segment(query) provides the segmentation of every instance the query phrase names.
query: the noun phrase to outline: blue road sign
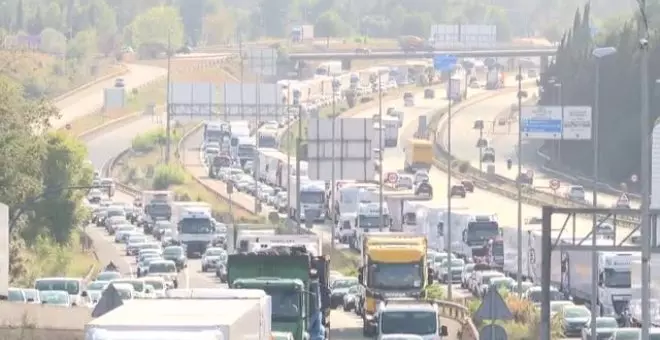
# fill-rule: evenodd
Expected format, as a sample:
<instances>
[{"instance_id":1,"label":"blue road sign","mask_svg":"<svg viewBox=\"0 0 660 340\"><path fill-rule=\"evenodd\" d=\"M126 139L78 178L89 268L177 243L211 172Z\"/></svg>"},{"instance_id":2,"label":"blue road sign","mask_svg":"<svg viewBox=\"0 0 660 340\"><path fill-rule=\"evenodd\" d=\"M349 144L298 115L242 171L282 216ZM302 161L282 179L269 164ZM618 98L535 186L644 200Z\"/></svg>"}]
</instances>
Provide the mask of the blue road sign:
<instances>
[{"instance_id":1,"label":"blue road sign","mask_svg":"<svg viewBox=\"0 0 660 340\"><path fill-rule=\"evenodd\" d=\"M550 119L545 120L529 119L523 120L522 131L526 133L561 133L562 129L562 120Z\"/></svg>"},{"instance_id":2,"label":"blue road sign","mask_svg":"<svg viewBox=\"0 0 660 340\"><path fill-rule=\"evenodd\" d=\"M483 327L479 332L479 339L484 340L507 340L508 338L506 332L502 326L495 324L488 324Z\"/></svg>"},{"instance_id":3,"label":"blue road sign","mask_svg":"<svg viewBox=\"0 0 660 340\"><path fill-rule=\"evenodd\" d=\"M457 57L452 55L437 55L433 57L434 68L435 70L440 71L447 71L452 69L457 63Z\"/></svg>"}]
</instances>

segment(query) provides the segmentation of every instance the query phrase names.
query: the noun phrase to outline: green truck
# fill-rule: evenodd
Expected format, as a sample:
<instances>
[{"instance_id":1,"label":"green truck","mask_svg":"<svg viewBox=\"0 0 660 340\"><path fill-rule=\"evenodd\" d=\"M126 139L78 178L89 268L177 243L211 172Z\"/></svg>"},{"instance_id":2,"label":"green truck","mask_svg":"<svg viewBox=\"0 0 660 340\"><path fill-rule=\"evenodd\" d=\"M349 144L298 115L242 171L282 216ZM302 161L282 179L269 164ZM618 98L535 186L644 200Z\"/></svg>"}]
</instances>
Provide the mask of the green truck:
<instances>
[{"instance_id":1,"label":"green truck","mask_svg":"<svg viewBox=\"0 0 660 340\"><path fill-rule=\"evenodd\" d=\"M230 289L263 289L272 299L272 326L274 331L291 334L295 340L319 340L328 339L329 333L330 292L328 283L329 273L329 258L320 255L321 245L319 237L315 235L276 235L258 234L238 236L237 253L229 255L227 263L227 278Z\"/></svg>"}]
</instances>

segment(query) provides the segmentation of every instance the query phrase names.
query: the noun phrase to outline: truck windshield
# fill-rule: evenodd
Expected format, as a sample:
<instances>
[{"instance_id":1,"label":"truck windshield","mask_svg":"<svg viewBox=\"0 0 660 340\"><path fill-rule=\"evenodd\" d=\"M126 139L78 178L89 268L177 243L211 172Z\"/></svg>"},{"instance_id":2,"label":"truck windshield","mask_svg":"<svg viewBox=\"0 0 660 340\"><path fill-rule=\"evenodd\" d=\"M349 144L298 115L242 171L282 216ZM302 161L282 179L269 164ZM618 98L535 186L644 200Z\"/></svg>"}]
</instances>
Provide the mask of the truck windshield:
<instances>
[{"instance_id":1,"label":"truck windshield","mask_svg":"<svg viewBox=\"0 0 660 340\"><path fill-rule=\"evenodd\" d=\"M163 218L167 218L172 215L171 214L171 208L170 206L166 204L159 203L153 204L154 203L147 205L146 210L149 215L154 218L163 217Z\"/></svg>"},{"instance_id":2,"label":"truck windshield","mask_svg":"<svg viewBox=\"0 0 660 340\"><path fill-rule=\"evenodd\" d=\"M381 223L381 216L375 216L359 215L358 218L359 226L362 228L369 228L380 227ZM390 217L386 216L382 216L382 221L386 224Z\"/></svg>"},{"instance_id":3,"label":"truck windshield","mask_svg":"<svg viewBox=\"0 0 660 340\"><path fill-rule=\"evenodd\" d=\"M239 158L253 159L255 151L255 146L251 145L239 145L238 148L238 154Z\"/></svg>"},{"instance_id":4,"label":"truck windshield","mask_svg":"<svg viewBox=\"0 0 660 340\"><path fill-rule=\"evenodd\" d=\"M437 331L437 322L438 318L435 312L428 311L390 311L381 313L381 334L411 334L422 335L435 334Z\"/></svg>"},{"instance_id":5,"label":"truck windshield","mask_svg":"<svg viewBox=\"0 0 660 340\"><path fill-rule=\"evenodd\" d=\"M631 271L617 271L610 269L604 269L603 285L606 287L613 288L631 288Z\"/></svg>"},{"instance_id":6,"label":"truck windshield","mask_svg":"<svg viewBox=\"0 0 660 340\"><path fill-rule=\"evenodd\" d=\"M223 139L223 138L227 133L226 131L214 129L206 129L204 135L204 139L208 141L211 140L219 141Z\"/></svg>"},{"instance_id":7,"label":"truck windshield","mask_svg":"<svg viewBox=\"0 0 660 340\"><path fill-rule=\"evenodd\" d=\"M258 147L261 148L275 148L278 146L277 139L272 135L261 135L259 138L259 142Z\"/></svg>"},{"instance_id":8,"label":"truck windshield","mask_svg":"<svg viewBox=\"0 0 660 340\"><path fill-rule=\"evenodd\" d=\"M300 314L300 293L292 290L266 288L265 290L267 294L271 296L272 304L272 317L273 321L282 321L296 319Z\"/></svg>"},{"instance_id":9,"label":"truck windshield","mask_svg":"<svg viewBox=\"0 0 660 340\"><path fill-rule=\"evenodd\" d=\"M300 199L302 203L311 204L323 204L325 200L325 193L321 191L302 191L300 194Z\"/></svg>"},{"instance_id":10,"label":"truck windshield","mask_svg":"<svg viewBox=\"0 0 660 340\"><path fill-rule=\"evenodd\" d=\"M179 222L180 232L184 234L208 234L212 233L212 227L210 219L194 218L187 218Z\"/></svg>"},{"instance_id":11,"label":"truck windshield","mask_svg":"<svg viewBox=\"0 0 660 340\"><path fill-rule=\"evenodd\" d=\"M374 288L381 289L418 289L422 287L423 273L423 267L420 262L406 263L381 263L372 261L369 268L369 285Z\"/></svg>"},{"instance_id":12,"label":"truck windshield","mask_svg":"<svg viewBox=\"0 0 660 340\"><path fill-rule=\"evenodd\" d=\"M472 222L468 223L467 230L467 240L466 240L468 244L474 243L476 244L483 243L488 240L499 235L499 227L497 222L490 221L492 222Z\"/></svg>"}]
</instances>

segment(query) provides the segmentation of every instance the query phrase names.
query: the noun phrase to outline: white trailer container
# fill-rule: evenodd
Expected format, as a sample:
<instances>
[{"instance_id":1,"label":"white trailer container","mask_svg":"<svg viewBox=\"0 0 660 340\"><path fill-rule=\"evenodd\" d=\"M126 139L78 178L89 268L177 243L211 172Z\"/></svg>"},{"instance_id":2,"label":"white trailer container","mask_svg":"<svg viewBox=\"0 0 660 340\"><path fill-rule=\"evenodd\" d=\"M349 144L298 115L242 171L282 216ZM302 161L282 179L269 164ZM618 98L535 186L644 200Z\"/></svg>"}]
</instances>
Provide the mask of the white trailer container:
<instances>
[{"instance_id":1,"label":"white trailer container","mask_svg":"<svg viewBox=\"0 0 660 340\"><path fill-rule=\"evenodd\" d=\"M291 38L292 42L300 43L314 39L314 25L296 25L292 27L291 34Z\"/></svg>"},{"instance_id":2,"label":"white trailer container","mask_svg":"<svg viewBox=\"0 0 660 340\"><path fill-rule=\"evenodd\" d=\"M102 339L109 335L121 335L141 333L149 339L153 338L155 332L165 332L175 335L179 333L201 332L207 335L214 335L213 339L232 340L252 339L257 340L267 340L271 338L271 302L269 297L251 299L235 298L209 299L159 299L133 300L89 322L85 327L87 339ZM196 339L206 339L204 336Z\"/></svg>"},{"instance_id":3,"label":"white trailer container","mask_svg":"<svg viewBox=\"0 0 660 340\"><path fill-rule=\"evenodd\" d=\"M259 165L260 177L269 184L280 188L287 191L291 177L295 182L296 170L296 158L292 157L288 158L287 155L277 150L271 149L258 149L259 161ZM307 177L307 171L308 167L307 162L301 160L300 171L302 177Z\"/></svg>"},{"instance_id":4,"label":"white trailer container","mask_svg":"<svg viewBox=\"0 0 660 340\"><path fill-rule=\"evenodd\" d=\"M503 86L503 82L502 75L498 68L494 67L488 70L486 74L486 89L490 90L497 89L501 88Z\"/></svg>"},{"instance_id":5,"label":"white trailer container","mask_svg":"<svg viewBox=\"0 0 660 340\"><path fill-rule=\"evenodd\" d=\"M382 125L384 128L384 139L383 143L384 147L397 147L398 142L399 124L399 118L385 115L382 118Z\"/></svg>"}]
</instances>

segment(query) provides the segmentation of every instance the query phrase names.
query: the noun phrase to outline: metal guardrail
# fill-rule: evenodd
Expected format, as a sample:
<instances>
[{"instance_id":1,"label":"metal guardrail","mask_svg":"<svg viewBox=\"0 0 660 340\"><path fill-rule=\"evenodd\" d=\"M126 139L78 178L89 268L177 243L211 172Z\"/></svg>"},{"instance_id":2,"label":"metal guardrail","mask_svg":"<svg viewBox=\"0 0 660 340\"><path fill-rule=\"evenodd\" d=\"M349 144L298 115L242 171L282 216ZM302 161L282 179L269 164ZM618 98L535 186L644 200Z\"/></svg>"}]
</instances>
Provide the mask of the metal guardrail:
<instances>
[{"instance_id":1,"label":"metal guardrail","mask_svg":"<svg viewBox=\"0 0 660 340\"><path fill-rule=\"evenodd\" d=\"M577 183L584 186L586 188L594 187L594 183L592 179L584 176L571 174L545 166L542 167L544 172L550 173L557 177L560 181L564 181L572 183ZM595 186L599 192L602 192L614 196L619 196L625 193L630 199L641 200L641 196L639 193L629 192L625 192L607 183L601 182L597 182ZM545 154L539 148L536 155L548 161L552 158Z\"/></svg>"},{"instance_id":2,"label":"metal guardrail","mask_svg":"<svg viewBox=\"0 0 660 340\"><path fill-rule=\"evenodd\" d=\"M468 308L459 303L441 300L435 300L434 302L438 304L440 316L455 320L461 324L461 328L456 335L457 339L466 340L479 340L479 333L471 318ZM455 334L449 334L450 338Z\"/></svg>"}]
</instances>

